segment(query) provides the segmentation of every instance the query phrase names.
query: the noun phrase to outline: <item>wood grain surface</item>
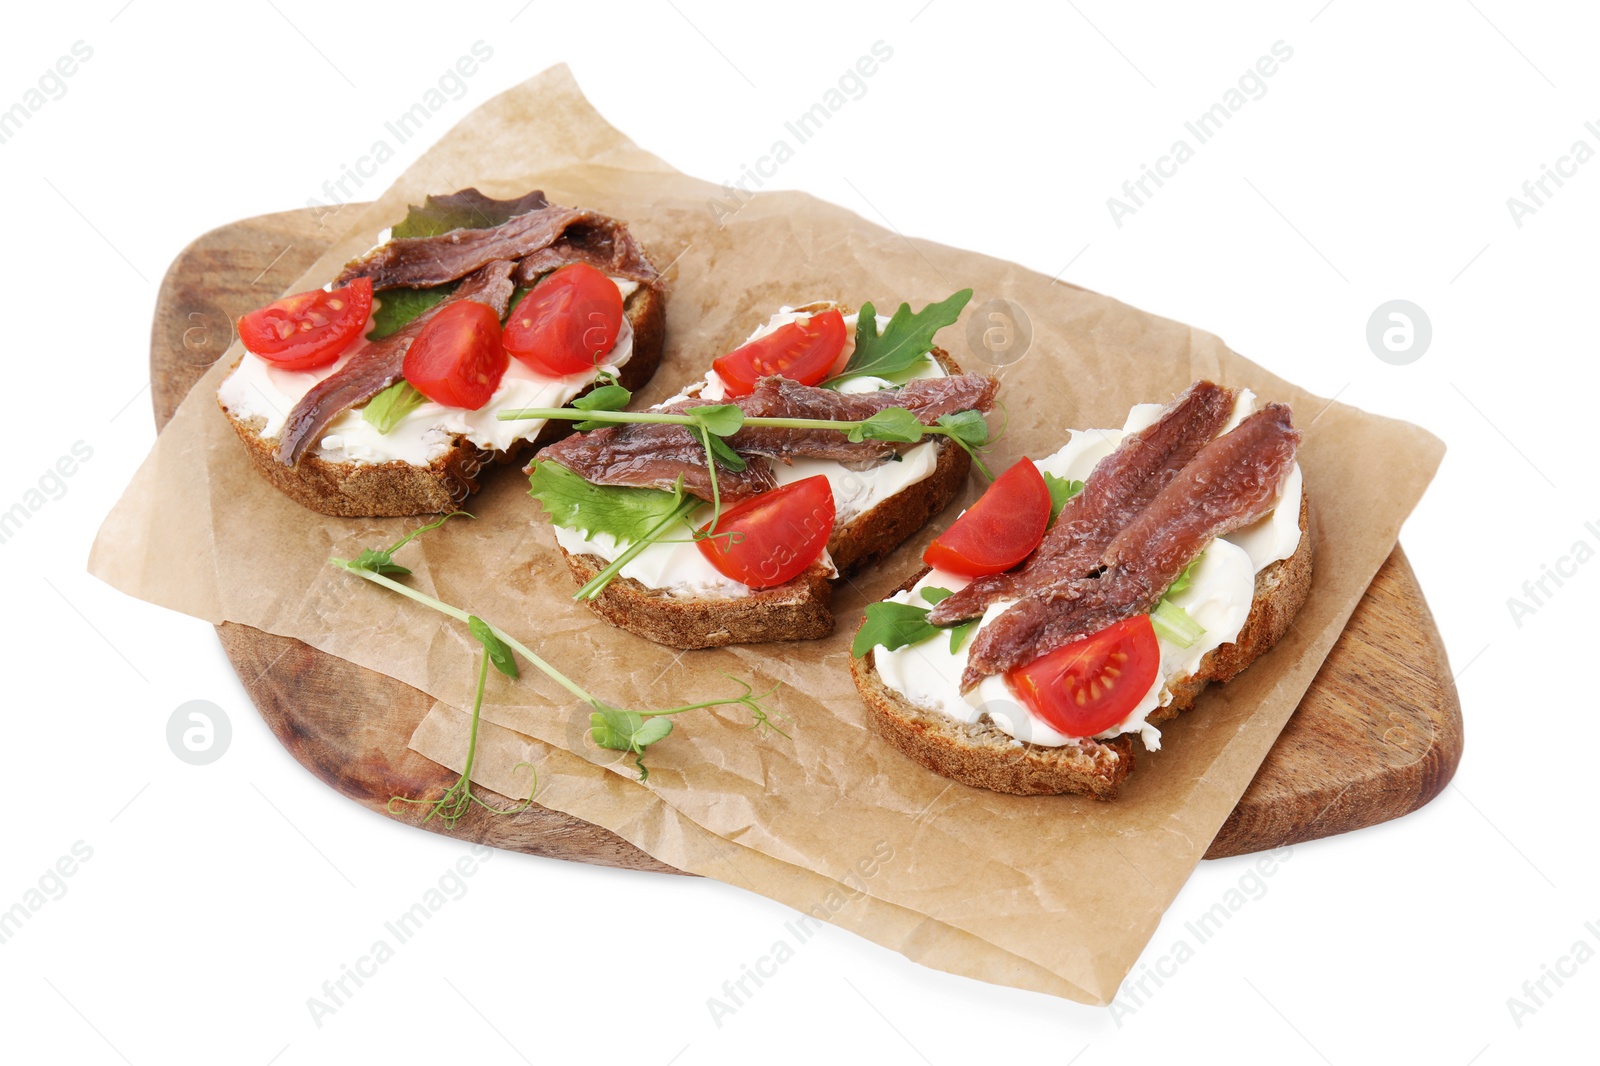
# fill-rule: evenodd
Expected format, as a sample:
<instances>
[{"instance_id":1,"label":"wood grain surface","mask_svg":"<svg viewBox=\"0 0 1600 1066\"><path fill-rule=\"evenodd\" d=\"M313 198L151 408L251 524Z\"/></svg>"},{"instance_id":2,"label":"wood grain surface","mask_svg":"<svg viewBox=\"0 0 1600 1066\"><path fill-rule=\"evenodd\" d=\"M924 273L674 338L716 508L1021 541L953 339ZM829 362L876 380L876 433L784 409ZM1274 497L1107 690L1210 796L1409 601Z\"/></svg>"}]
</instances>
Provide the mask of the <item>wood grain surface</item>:
<instances>
[{"instance_id":1,"label":"wood grain surface","mask_svg":"<svg viewBox=\"0 0 1600 1066\"><path fill-rule=\"evenodd\" d=\"M1397 547L1375 578L1318 675L1252 783L1208 850L1208 859L1246 853L1341 833L1400 817L1428 803L1451 780L1462 751L1462 722L1455 684L1435 624L1404 553ZM280 742L311 772L342 794L381 814L417 825L417 812L388 813L389 796L435 794L452 784L456 775L408 750L409 737L434 701L421 692L293 640L230 623L217 627L222 645L257 708ZM208 232L184 250L169 269L158 295L151 344L152 401L158 427L166 423L195 380L230 347L236 317L269 301L319 257L343 225L339 215L298 210L249 219ZM452 836L523 852L622 868L676 872L605 829L537 805L512 818L474 811L448 830L436 820L426 827Z\"/></svg>"}]
</instances>

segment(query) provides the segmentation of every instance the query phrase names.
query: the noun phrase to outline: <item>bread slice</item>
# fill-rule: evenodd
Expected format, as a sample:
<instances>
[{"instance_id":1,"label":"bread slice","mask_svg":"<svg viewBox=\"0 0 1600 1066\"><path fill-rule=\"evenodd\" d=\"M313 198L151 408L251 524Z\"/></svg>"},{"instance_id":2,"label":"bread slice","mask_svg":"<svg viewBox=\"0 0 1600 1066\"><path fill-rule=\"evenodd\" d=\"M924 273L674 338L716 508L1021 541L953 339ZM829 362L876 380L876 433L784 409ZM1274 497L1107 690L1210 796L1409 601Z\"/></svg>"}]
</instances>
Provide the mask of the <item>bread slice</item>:
<instances>
[{"instance_id":1,"label":"bread slice","mask_svg":"<svg viewBox=\"0 0 1600 1066\"><path fill-rule=\"evenodd\" d=\"M1134 767L1133 734L1126 734L1104 742L1086 738L1079 746L1046 747L1016 740L985 719L969 726L937 710L921 708L884 684L875 669L873 652L851 660L852 675L876 731L910 758L933 771L967 785L1020 795L1078 793L1104 800L1115 799L1120 783ZM1313 557L1306 494L1301 498L1299 545L1289 558L1269 565L1257 574L1251 611L1236 640L1205 654L1195 672L1172 682L1173 701L1148 715L1151 724L1167 720L1190 708L1208 683L1229 681L1281 640L1310 591ZM922 570L901 588L908 589L928 571Z\"/></svg>"},{"instance_id":2,"label":"bread slice","mask_svg":"<svg viewBox=\"0 0 1600 1066\"><path fill-rule=\"evenodd\" d=\"M465 436L457 435L447 450L424 467L399 460L379 463L326 460L308 451L294 468L283 465L274 456L277 440L261 437L265 418L238 419L223 406L223 413L244 445L255 467L271 484L302 505L319 513L340 517L381 517L439 513L457 509L479 486L479 474L488 466L525 462L534 451L571 432L571 422L548 421L533 441L519 441L510 451L485 450L473 444ZM659 365L665 338L665 297L656 287L640 286L628 299L623 308L634 333L633 352L618 374L620 384L633 391L647 383Z\"/></svg>"},{"instance_id":3,"label":"bread slice","mask_svg":"<svg viewBox=\"0 0 1600 1066\"><path fill-rule=\"evenodd\" d=\"M737 597L711 596L692 597L674 596L629 578L616 577L589 604L606 622L669 647L694 649L740 643L809 639L826 636L835 628L831 605L832 582L821 565L815 565L788 583ZM841 577L894 549L955 500L971 468L968 452L943 437L935 442L937 463L928 477L887 498L832 532L827 549ZM598 555L561 552L580 587L609 565ZM947 352L936 348L931 353L948 375L960 374L960 368Z\"/></svg>"}]
</instances>

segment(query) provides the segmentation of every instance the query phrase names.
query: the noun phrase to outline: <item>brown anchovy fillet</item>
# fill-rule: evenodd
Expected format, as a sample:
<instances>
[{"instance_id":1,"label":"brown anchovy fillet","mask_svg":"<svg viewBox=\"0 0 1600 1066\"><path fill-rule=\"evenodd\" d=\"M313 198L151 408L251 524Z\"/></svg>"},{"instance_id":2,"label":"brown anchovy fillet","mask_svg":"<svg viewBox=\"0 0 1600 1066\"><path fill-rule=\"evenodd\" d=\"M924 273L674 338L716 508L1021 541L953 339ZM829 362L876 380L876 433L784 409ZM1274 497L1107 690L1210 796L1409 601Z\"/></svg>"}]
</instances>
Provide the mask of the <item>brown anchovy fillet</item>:
<instances>
[{"instance_id":1,"label":"brown anchovy fillet","mask_svg":"<svg viewBox=\"0 0 1600 1066\"><path fill-rule=\"evenodd\" d=\"M575 434L542 449L537 458L559 463L595 484L671 489L681 476L685 491L708 501L713 496L704 446L698 436L684 426L660 424L625 424ZM849 396L774 376L762 379L750 394L732 401L748 416L860 421L888 407L906 407L924 424L933 424L942 415L970 409L985 410L992 406L996 384L982 375L966 374L948 378L917 380L902 387ZM886 460L898 450L893 443L872 440L853 443L840 431L749 427L726 439L748 462L744 472L718 466L717 485L722 500L736 501L775 487L770 459L819 458L874 462ZM722 402L693 398L661 409L673 413Z\"/></svg>"},{"instance_id":2,"label":"brown anchovy fillet","mask_svg":"<svg viewBox=\"0 0 1600 1066\"><path fill-rule=\"evenodd\" d=\"M1088 576L1099 564L1100 556L1115 535L1131 522L1224 426L1231 413L1235 396L1234 391L1201 379L1169 404L1153 424L1125 438L1117 449L1096 464L1079 493L1068 501L1040 544L1020 568L979 578L933 607L928 620L937 626L980 616L992 603L1053 581Z\"/></svg>"},{"instance_id":3,"label":"brown anchovy fillet","mask_svg":"<svg viewBox=\"0 0 1600 1066\"><path fill-rule=\"evenodd\" d=\"M659 275L629 231L620 223L607 219L604 224L574 223L552 244L525 257L520 262L513 278L519 286L531 288L541 274L573 262L584 262L610 275L650 285L659 281Z\"/></svg>"},{"instance_id":4,"label":"brown anchovy fillet","mask_svg":"<svg viewBox=\"0 0 1600 1066\"><path fill-rule=\"evenodd\" d=\"M578 258L604 265L602 269L647 282L657 279L656 271L621 222L591 210L548 205L519 214L496 226L483 229L459 228L436 236L394 239L346 266L335 283L341 285L362 276L371 278L375 290L430 287L462 278L495 260L535 260L526 278L519 271L518 282L524 285L540 272ZM552 251L559 243L563 251Z\"/></svg>"},{"instance_id":5,"label":"brown anchovy fillet","mask_svg":"<svg viewBox=\"0 0 1600 1066\"><path fill-rule=\"evenodd\" d=\"M1300 435L1292 426L1290 407L1274 403L1251 416L1233 430L1210 442L1151 503L1110 542L1100 560L1105 569L1099 576L1068 578L1035 588L977 633L961 683L965 692L987 675L1012 669L1124 619L1152 610L1166 590L1214 539L1257 520L1268 511L1293 463Z\"/></svg>"},{"instance_id":6,"label":"brown anchovy fillet","mask_svg":"<svg viewBox=\"0 0 1600 1066\"><path fill-rule=\"evenodd\" d=\"M997 386L993 380L980 374L965 374L948 377L914 380L901 387L856 394L842 394L830 389L806 386L780 376L764 377L750 394L736 401L747 416L797 418L842 421L863 421L890 407L906 408L925 425L933 425L940 417L966 410L988 411L992 406ZM878 440L850 441L839 431L753 427L742 429L728 441L740 453L764 455L785 463L800 457L856 462L882 461L907 446Z\"/></svg>"},{"instance_id":7,"label":"brown anchovy fillet","mask_svg":"<svg viewBox=\"0 0 1600 1066\"><path fill-rule=\"evenodd\" d=\"M504 316L514 286L510 277L515 264L507 260L489 264L465 279L450 295L389 336L363 344L340 369L317 384L300 399L289 414L274 456L285 465L293 467L324 429L344 411L368 401L400 378L406 352L427 323L446 306L466 299L488 305L498 316Z\"/></svg>"}]
</instances>

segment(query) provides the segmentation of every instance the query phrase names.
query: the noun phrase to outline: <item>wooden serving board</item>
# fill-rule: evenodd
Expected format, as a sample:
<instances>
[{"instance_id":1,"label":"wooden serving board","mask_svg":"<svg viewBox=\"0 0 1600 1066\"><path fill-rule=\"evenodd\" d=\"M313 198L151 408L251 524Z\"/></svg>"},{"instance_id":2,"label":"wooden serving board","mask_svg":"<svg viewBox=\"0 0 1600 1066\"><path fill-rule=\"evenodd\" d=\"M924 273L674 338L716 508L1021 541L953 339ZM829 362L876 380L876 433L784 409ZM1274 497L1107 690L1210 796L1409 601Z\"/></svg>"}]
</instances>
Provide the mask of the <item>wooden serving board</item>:
<instances>
[{"instance_id":1,"label":"wooden serving board","mask_svg":"<svg viewBox=\"0 0 1600 1066\"><path fill-rule=\"evenodd\" d=\"M1206 853L1208 858L1248 853L1349 831L1400 817L1425 805L1449 782L1461 757L1463 730L1457 692L1434 621L1405 556L1398 546L1375 578L1315 680L1250 786ZM388 814L390 796L435 794L454 782L454 774L408 750L409 738L434 701L424 693L291 639L230 623L217 627L223 647L256 706L281 743L307 768L340 793L379 813L416 824L415 813ZM204 234L179 255L165 277L156 302L151 355L152 400L158 427L165 424L197 378L231 345L236 317L273 299L320 256L337 232L340 220L332 215L321 225L311 209L248 219ZM512 818L473 812L448 830L436 819L426 828L457 837L534 854L624 868L676 872L613 834L569 815L536 806Z\"/></svg>"}]
</instances>

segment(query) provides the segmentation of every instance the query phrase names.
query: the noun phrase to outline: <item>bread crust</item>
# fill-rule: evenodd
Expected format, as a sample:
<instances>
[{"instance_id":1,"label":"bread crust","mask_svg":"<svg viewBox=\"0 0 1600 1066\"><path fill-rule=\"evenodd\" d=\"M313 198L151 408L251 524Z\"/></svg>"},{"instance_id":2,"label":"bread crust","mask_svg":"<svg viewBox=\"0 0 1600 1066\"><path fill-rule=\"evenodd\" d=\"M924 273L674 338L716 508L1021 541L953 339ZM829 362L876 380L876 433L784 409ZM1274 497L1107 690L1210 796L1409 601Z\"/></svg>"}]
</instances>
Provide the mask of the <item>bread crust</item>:
<instances>
[{"instance_id":1,"label":"bread crust","mask_svg":"<svg viewBox=\"0 0 1600 1066\"><path fill-rule=\"evenodd\" d=\"M219 407L240 439L258 472L278 490L311 510L336 517L383 517L438 513L457 509L479 488L481 472L488 467L524 462L534 451L572 432L570 422L549 420L533 441L519 441L509 451L483 450L458 434L446 451L424 467L398 460L380 463L325 460L308 451L294 468L283 465L275 458L276 440L260 436L264 418L239 419L219 403ZM624 310L634 333L634 351L618 373L619 383L633 391L648 383L659 365L665 341L665 296L658 287L642 286L628 298Z\"/></svg>"},{"instance_id":2,"label":"bread crust","mask_svg":"<svg viewBox=\"0 0 1600 1066\"><path fill-rule=\"evenodd\" d=\"M631 579L615 578L589 604L606 622L666 646L688 649L770 641L812 639L828 635L834 628L831 600L832 583L817 565L787 584L741 596L677 597ZM943 437L936 439L937 462L929 476L883 500L832 533L827 547L838 574L846 575L899 546L956 499L969 473L971 460L964 449ZM580 587L609 565L600 556L561 552ZM950 354L935 347L932 354L949 375L962 373Z\"/></svg>"},{"instance_id":3,"label":"bread crust","mask_svg":"<svg viewBox=\"0 0 1600 1066\"><path fill-rule=\"evenodd\" d=\"M926 768L964 784L1019 795L1083 794L1102 800L1114 800L1122 781L1135 766L1131 733L1106 741L1084 740L1080 746L1046 747L1016 740L985 720L968 726L938 711L918 707L885 685L875 669L874 652L851 660L852 676L875 730L903 753ZM1190 708L1208 683L1229 681L1277 643L1310 593L1313 554L1308 496L1303 493L1299 518L1301 537L1294 554L1257 573L1252 608L1236 640L1204 655L1195 673L1172 682L1173 700L1146 717L1151 724L1165 721ZM926 573L924 569L901 587L909 588Z\"/></svg>"}]
</instances>

